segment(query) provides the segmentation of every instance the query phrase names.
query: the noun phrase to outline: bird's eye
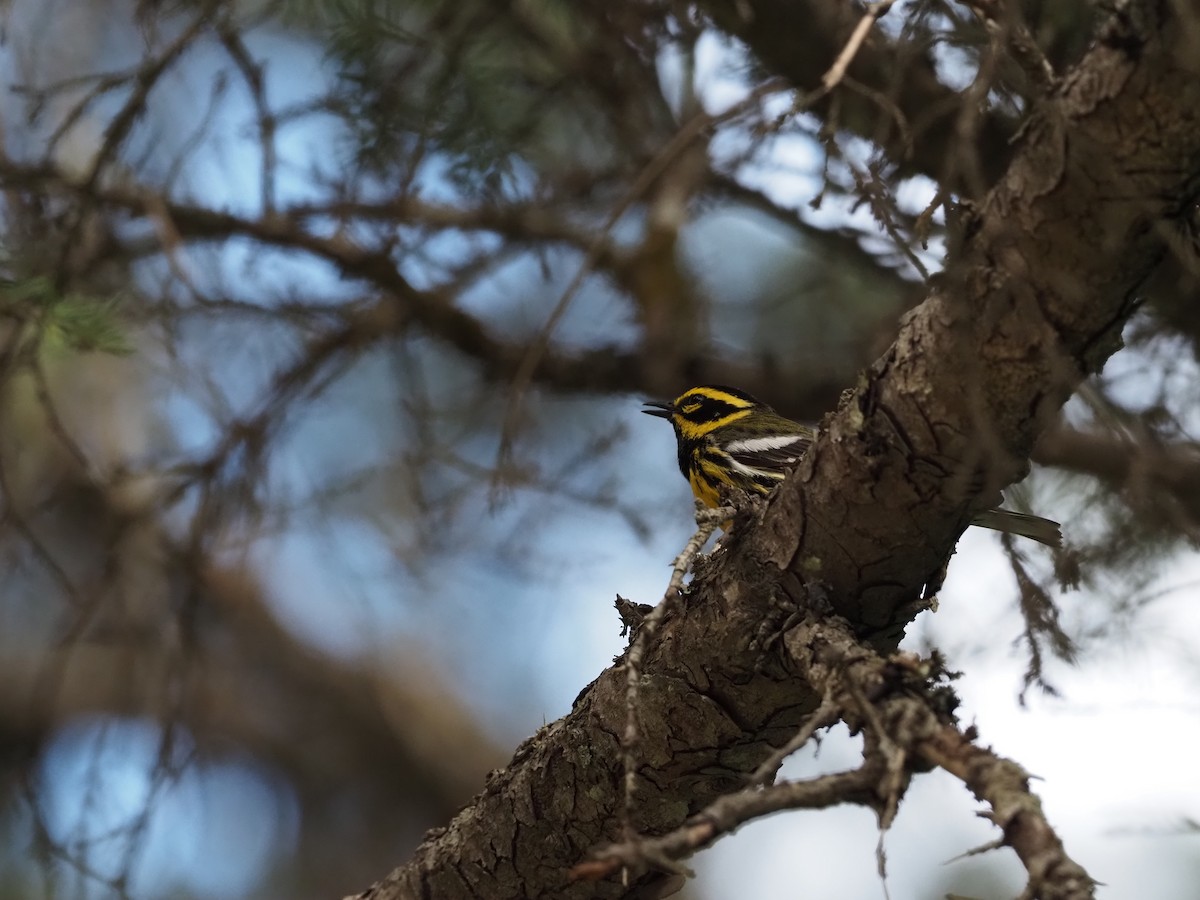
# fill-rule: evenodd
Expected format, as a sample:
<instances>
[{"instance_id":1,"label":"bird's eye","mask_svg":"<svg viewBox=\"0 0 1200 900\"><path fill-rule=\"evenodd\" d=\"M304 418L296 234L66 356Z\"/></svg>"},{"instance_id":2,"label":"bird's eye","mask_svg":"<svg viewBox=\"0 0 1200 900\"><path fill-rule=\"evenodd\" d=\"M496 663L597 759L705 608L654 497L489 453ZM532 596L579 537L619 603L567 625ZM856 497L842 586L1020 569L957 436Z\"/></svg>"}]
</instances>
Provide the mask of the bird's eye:
<instances>
[{"instance_id":1,"label":"bird's eye","mask_svg":"<svg viewBox=\"0 0 1200 900\"><path fill-rule=\"evenodd\" d=\"M680 410L685 414L689 415L697 411L701 405L699 402L691 402L680 407Z\"/></svg>"}]
</instances>

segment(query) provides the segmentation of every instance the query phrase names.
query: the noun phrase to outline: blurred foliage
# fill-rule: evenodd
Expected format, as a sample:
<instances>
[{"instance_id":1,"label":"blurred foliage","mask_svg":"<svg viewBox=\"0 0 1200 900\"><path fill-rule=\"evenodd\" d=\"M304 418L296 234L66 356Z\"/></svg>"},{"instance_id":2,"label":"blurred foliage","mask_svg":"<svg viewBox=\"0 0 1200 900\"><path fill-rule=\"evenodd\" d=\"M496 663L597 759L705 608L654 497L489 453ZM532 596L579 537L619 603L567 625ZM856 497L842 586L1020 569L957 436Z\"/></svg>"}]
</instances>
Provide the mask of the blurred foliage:
<instances>
[{"instance_id":1,"label":"blurred foliage","mask_svg":"<svg viewBox=\"0 0 1200 900\"><path fill-rule=\"evenodd\" d=\"M0 282L0 316L35 327L36 350L88 352L92 351L123 355L134 351L119 317L120 298L98 299L77 294L61 294L49 277L34 276L23 280ZM16 346L26 343L18 339L13 342Z\"/></svg>"},{"instance_id":2,"label":"blurred foliage","mask_svg":"<svg viewBox=\"0 0 1200 900\"><path fill-rule=\"evenodd\" d=\"M302 21L315 11L328 40L327 50L344 84L335 103L353 133L348 148L355 162L380 177L410 179L418 176L411 166L442 155L447 179L467 195L486 197L518 192L527 177L546 178L577 169L602 170L620 164L623 152L604 103L605 87L579 78L601 50L593 10L556 0L500 7L486 3L390 3L379 0L339 0L297 14ZM618 66L640 68L637 54L621 54ZM626 77L619 69L604 74L616 84Z\"/></svg>"}]
</instances>

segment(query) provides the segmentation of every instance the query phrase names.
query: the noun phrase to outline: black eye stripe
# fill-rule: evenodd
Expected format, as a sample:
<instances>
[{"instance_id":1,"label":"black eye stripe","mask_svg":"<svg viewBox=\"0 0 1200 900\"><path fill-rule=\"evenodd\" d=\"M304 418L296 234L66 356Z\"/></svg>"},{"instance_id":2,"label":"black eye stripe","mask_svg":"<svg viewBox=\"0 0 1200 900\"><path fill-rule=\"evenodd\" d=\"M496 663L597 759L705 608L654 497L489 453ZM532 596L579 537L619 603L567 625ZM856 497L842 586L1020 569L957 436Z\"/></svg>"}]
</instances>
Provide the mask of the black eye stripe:
<instances>
[{"instance_id":1,"label":"black eye stripe","mask_svg":"<svg viewBox=\"0 0 1200 900\"><path fill-rule=\"evenodd\" d=\"M690 421L701 423L716 420L738 411L742 408L721 400L710 397L701 397L687 400L678 407L681 414Z\"/></svg>"}]
</instances>

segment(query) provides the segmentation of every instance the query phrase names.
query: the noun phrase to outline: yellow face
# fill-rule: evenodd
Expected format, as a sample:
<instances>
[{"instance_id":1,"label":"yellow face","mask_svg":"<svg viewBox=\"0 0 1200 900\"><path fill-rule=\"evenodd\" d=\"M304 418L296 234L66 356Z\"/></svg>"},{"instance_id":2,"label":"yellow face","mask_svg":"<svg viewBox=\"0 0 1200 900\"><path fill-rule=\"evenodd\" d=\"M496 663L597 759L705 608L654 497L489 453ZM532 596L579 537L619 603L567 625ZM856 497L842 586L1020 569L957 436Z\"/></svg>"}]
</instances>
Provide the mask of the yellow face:
<instances>
[{"instance_id":1,"label":"yellow face","mask_svg":"<svg viewBox=\"0 0 1200 900\"><path fill-rule=\"evenodd\" d=\"M755 401L739 393L712 386L691 388L672 402L671 421L684 441L697 440L717 429L750 415L752 408L758 405Z\"/></svg>"}]
</instances>

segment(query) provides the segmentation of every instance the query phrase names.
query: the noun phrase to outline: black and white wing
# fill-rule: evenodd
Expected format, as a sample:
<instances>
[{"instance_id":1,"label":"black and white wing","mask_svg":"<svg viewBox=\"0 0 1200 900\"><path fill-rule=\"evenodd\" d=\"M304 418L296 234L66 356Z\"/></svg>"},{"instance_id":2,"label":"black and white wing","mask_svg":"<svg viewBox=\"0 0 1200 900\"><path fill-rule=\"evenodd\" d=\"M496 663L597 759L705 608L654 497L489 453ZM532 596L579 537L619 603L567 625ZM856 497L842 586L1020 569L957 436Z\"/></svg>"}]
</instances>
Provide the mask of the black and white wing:
<instances>
[{"instance_id":1,"label":"black and white wing","mask_svg":"<svg viewBox=\"0 0 1200 900\"><path fill-rule=\"evenodd\" d=\"M812 434L796 433L760 436L734 440L720 448L738 465L781 479L796 463L812 442Z\"/></svg>"}]
</instances>

